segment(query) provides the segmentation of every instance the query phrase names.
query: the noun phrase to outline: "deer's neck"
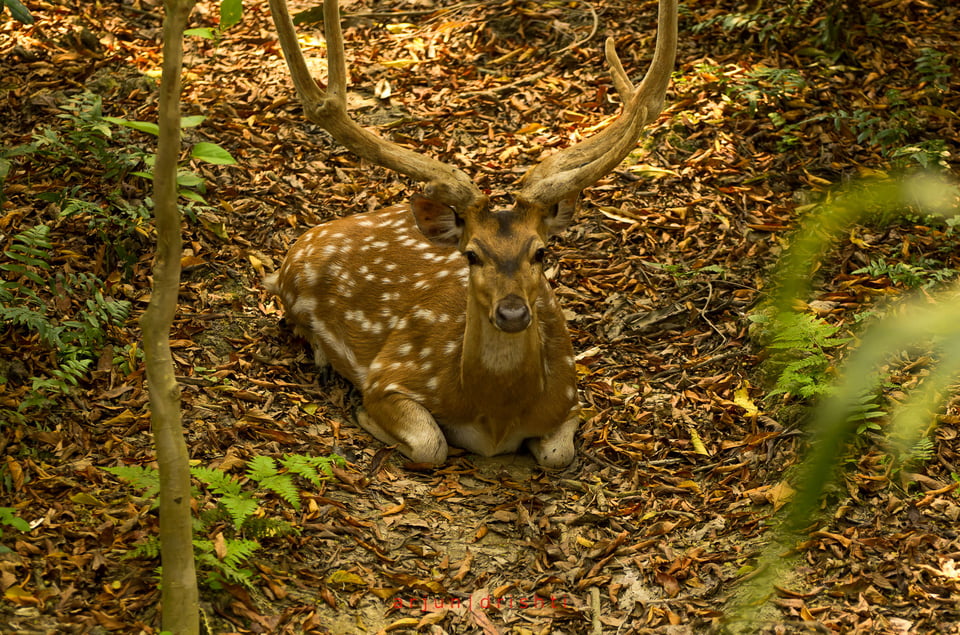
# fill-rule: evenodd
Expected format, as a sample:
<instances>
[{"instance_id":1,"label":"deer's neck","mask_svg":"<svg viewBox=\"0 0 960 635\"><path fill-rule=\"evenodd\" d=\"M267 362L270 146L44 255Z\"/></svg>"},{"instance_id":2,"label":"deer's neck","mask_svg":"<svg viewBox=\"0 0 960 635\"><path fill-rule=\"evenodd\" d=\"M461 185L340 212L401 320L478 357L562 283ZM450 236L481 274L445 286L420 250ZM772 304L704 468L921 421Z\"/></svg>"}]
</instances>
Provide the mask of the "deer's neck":
<instances>
[{"instance_id":1,"label":"deer's neck","mask_svg":"<svg viewBox=\"0 0 960 635\"><path fill-rule=\"evenodd\" d=\"M515 385L525 387L529 390L539 390L543 388L544 376L542 355L543 347L540 324L536 306L530 307L533 313L530 326L520 333L506 333L496 328L482 309L468 299L461 366L461 375L464 385L483 385L487 382L494 382L489 389L496 390Z\"/></svg>"}]
</instances>

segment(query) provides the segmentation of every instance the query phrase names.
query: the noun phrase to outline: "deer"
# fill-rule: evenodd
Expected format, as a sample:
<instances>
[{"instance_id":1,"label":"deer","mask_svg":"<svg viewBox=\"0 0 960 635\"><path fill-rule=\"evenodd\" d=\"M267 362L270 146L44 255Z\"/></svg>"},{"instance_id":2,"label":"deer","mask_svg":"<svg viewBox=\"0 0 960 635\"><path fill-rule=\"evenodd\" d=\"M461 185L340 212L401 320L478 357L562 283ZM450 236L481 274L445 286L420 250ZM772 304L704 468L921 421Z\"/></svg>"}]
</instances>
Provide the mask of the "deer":
<instances>
[{"instance_id":1,"label":"deer","mask_svg":"<svg viewBox=\"0 0 960 635\"><path fill-rule=\"evenodd\" d=\"M337 0L323 2L328 74L325 91L311 78L285 0L269 0L278 38L306 117L359 157L425 184L407 203L339 218L310 228L292 245L278 269L263 279L265 288L280 298L286 322L311 345L317 367L332 368L358 388L363 403L356 411L357 423L379 441L395 447L413 463L439 465L447 461L450 445L486 457L528 449L542 469L561 470L573 463L580 414L574 353L564 314L543 269L548 241L572 223L580 193L612 171L635 146L643 128L661 113L677 48L677 1L660 0L655 50L648 72L636 88L626 74L611 37L604 44L613 84L624 104L620 115L599 133L546 157L523 174L511 208L496 208L463 170L382 137L356 123L347 112L347 68Z\"/></svg>"}]
</instances>

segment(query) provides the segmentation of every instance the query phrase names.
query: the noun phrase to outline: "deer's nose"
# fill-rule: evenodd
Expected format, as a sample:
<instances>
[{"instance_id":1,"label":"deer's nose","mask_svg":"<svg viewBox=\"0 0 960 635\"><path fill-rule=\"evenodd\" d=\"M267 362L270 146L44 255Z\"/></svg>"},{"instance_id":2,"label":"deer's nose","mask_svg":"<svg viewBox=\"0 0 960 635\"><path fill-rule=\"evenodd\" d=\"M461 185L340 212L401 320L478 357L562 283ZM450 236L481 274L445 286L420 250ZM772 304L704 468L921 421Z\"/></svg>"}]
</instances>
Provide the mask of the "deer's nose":
<instances>
[{"instance_id":1,"label":"deer's nose","mask_svg":"<svg viewBox=\"0 0 960 635\"><path fill-rule=\"evenodd\" d=\"M501 330L508 333L516 333L522 331L528 327L531 321L530 311L525 301L517 295L513 294L507 296L502 300L498 304L495 311L495 325Z\"/></svg>"}]
</instances>

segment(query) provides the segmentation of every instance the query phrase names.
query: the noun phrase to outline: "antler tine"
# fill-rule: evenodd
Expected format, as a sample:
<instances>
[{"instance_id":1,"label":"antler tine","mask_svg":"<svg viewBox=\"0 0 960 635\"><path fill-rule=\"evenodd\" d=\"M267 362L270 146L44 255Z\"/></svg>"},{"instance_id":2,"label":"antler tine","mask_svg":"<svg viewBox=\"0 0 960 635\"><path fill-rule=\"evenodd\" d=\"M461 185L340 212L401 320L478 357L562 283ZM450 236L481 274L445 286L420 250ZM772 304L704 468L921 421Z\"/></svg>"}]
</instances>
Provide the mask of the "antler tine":
<instances>
[{"instance_id":1,"label":"antler tine","mask_svg":"<svg viewBox=\"0 0 960 635\"><path fill-rule=\"evenodd\" d=\"M569 199L613 170L635 145L643 126L653 120L662 109L666 90L674 63L677 43L677 0L660 0L656 48L650 68L637 89L630 82L617 55L612 38L608 38L605 44L605 54L616 90L620 93L624 103L624 110L614 123L598 134L576 145L555 153L532 168L524 175L519 199L550 206L560 201Z\"/></svg>"},{"instance_id":2,"label":"antler tine","mask_svg":"<svg viewBox=\"0 0 960 635\"><path fill-rule=\"evenodd\" d=\"M338 0L325 0L324 5L324 28L327 44L328 66L328 87L326 93L319 88L311 76L297 39L296 32L285 0L270 0L271 13L278 33L278 38L307 118L328 132L339 143L366 160L426 183L425 192L430 198L450 206L462 213L483 197L479 189L462 170L389 141L357 124L347 114L346 91L347 74Z\"/></svg>"}]
</instances>

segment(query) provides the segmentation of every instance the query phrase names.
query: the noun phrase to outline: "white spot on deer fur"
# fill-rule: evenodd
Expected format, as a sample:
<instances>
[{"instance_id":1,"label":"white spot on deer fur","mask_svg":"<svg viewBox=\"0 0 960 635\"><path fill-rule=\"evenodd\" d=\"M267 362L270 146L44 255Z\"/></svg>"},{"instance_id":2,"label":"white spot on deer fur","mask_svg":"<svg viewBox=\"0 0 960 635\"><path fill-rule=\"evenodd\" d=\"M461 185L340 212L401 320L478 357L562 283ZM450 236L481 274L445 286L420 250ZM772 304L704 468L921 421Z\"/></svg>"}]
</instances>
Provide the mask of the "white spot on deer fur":
<instances>
[{"instance_id":1,"label":"white spot on deer fur","mask_svg":"<svg viewBox=\"0 0 960 635\"><path fill-rule=\"evenodd\" d=\"M293 304L290 311L295 315L312 315L317 309L317 299L314 297L306 295L301 295Z\"/></svg>"},{"instance_id":2,"label":"white spot on deer fur","mask_svg":"<svg viewBox=\"0 0 960 635\"><path fill-rule=\"evenodd\" d=\"M397 355L404 357L408 356L411 352L413 346L409 343L404 343L397 348Z\"/></svg>"},{"instance_id":3,"label":"white spot on deer fur","mask_svg":"<svg viewBox=\"0 0 960 635\"><path fill-rule=\"evenodd\" d=\"M452 272L448 269L444 269L437 272L433 275L435 279L441 279L447 277Z\"/></svg>"},{"instance_id":4,"label":"white spot on deer fur","mask_svg":"<svg viewBox=\"0 0 960 635\"><path fill-rule=\"evenodd\" d=\"M427 321L432 321L436 318L436 314L432 311L428 309L416 309L413 316Z\"/></svg>"},{"instance_id":5,"label":"white spot on deer fur","mask_svg":"<svg viewBox=\"0 0 960 635\"><path fill-rule=\"evenodd\" d=\"M384 269L387 271L392 271L396 269L397 265L394 263L386 263L388 264L384 265Z\"/></svg>"},{"instance_id":6,"label":"white spot on deer fur","mask_svg":"<svg viewBox=\"0 0 960 635\"><path fill-rule=\"evenodd\" d=\"M382 360L378 357L372 362L369 368L369 372L374 372L380 370L383 365Z\"/></svg>"},{"instance_id":7,"label":"white spot on deer fur","mask_svg":"<svg viewBox=\"0 0 960 635\"><path fill-rule=\"evenodd\" d=\"M428 280L420 280L415 283L414 282L413 288L416 289L422 289L430 285L430 281Z\"/></svg>"},{"instance_id":8,"label":"white spot on deer fur","mask_svg":"<svg viewBox=\"0 0 960 635\"><path fill-rule=\"evenodd\" d=\"M426 359L430 356L432 352L432 348L429 347L425 347L425 348L421 350L418 356L421 360L425 360Z\"/></svg>"},{"instance_id":9,"label":"white spot on deer fur","mask_svg":"<svg viewBox=\"0 0 960 635\"><path fill-rule=\"evenodd\" d=\"M322 341L326 348L337 354L344 362L353 375L359 379L359 383L363 383L366 373L359 369L357 363L356 358L352 350L336 337L327 327L321 319L314 317L311 321L311 331Z\"/></svg>"},{"instance_id":10,"label":"white spot on deer fur","mask_svg":"<svg viewBox=\"0 0 960 635\"><path fill-rule=\"evenodd\" d=\"M368 282L374 282L377 280L377 276L375 274L369 273L364 276L364 279Z\"/></svg>"},{"instance_id":11,"label":"white spot on deer fur","mask_svg":"<svg viewBox=\"0 0 960 635\"><path fill-rule=\"evenodd\" d=\"M576 393L575 389L571 386L567 386L565 390L565 395L569 401L575 398Z\"/></svg>"},{"instance_id":12,"label":"white spot on deer fur","mask_svg":"<svg viewBox=\"0 0 960 635\"><path fill-rule=\"evenodd\" d=\"M438 377L435 376L430 378L427 382L427 388L431 391L436 391L438 387L439 382Z\"/></svg>"},{"instance_id":13,"label":"white spot on deer fur","mask_svg":"<svg viewBox=\"0 0 960 635\"><path fill-rule=\"evenodd\" d=\"M381 250L385 250L389 247L389 243L383 240L371 243L371 247L375 249Z\"/></svg>"},{"instance_id":14,"label":"white spot on deer fur","mask_svg":"<svg viewBox=\"0 0 960 635\"><path fill-rule=\"evenodd\" d=\"M410 391L403 390L401 386L395 383L392 383L383 388L383 394L394 393L398 393L414 401L420 402L424 401L424 397L417 393Z\"/></svg>"},{"instance_id":15,"label":"white spot on deer fur","mask_svg":"<svg viewBox=\"0 0 960 635\"><path fill-rule=\"evenodd\" d=\"M444 350L446 355L450 355L454 354L457 350L460 343L456 340L451 340L445 345Z\"/></svg>"},{"instance_id":16,"label":"white spot on deer fur","mask_svg":"<svg viewBox=\"0 0 960 635\"><path fill-rule=\"evenodd\" d=\"M368 320L361 323L361 329L372 334L377 335L383 332L384 328L384 325L378 322Z\"/></svg>"},{"instance_id":17,"label":"white spot on deer fur","mask_svg":"<svg viewBox=\"0 0 960 635\"><path fill-rule=\"evenodd\" d=\"M326 257L329 257L339 252L340 250L339 246L335 243L326 243L321 250L321 254Z\"/></svg>"}]
</instances>

